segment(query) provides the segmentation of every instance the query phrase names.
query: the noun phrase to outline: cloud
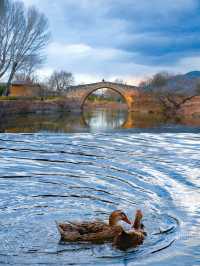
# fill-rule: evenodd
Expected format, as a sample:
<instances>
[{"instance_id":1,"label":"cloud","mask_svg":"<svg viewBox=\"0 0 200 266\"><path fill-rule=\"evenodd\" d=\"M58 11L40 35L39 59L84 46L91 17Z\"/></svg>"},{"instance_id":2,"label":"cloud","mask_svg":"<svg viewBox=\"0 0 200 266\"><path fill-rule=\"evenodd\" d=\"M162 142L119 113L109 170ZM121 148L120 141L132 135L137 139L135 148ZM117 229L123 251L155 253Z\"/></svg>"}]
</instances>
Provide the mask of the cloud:
<instances>
[{"instance_id":1,"label":"cloud","mask_svg":"<svg viewBox=\"0 0 200 266\"><path fill-rule=\"evenodd\" d=\"M78 59L78 60L82 58L87 59L91 58L91 59L95 57L96 60L103 61L113 60L124 61L128 59L132 54L128 52L118 49L112 48L96 47L96 48L83 43L69 44L65 44L54 42L49 45L47 52L48 51L49 56L56 57L61 56L59 57L64 57L67 59L71 58Z\"/></svg>"},{"instance_id":2,"label":"cloud","mask_svg":"<svg viewBox=\"0 0 200 266\"><path fill-rule=\"evenodd\" d=\"M48 58L47 64L53 69L63 68L74 72L80 77L99 77L109 78L117 76L122 76L127 79L136 80L140 77L150 74L163 69L177 71L188 71L193 68L192 61L196 68L199 65L194 61L195 57L200 57L200 4L198 0L170 0L166 1L154 0L149 1L145 0L123 0L65 0L55 1L45 0L41 1L37 0L24 0L26 5L34 4L42 11L46 14L49 19L52 32L52 42L47 50ZM187 62L186 66L182 62ZM191 57L191 63L188 63Z\"/></svg>"}]
</instances>

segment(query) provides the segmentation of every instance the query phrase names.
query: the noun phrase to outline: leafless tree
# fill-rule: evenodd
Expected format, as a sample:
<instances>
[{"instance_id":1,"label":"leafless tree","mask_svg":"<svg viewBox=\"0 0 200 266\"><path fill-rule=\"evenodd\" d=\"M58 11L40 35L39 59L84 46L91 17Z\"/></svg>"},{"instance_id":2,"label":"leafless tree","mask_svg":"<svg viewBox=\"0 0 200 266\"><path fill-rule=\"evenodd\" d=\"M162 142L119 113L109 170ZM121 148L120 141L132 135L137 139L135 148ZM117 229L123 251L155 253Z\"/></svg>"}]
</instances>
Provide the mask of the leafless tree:
<instances>
[{"instance_id":1,"label":"leafless tree","mask_svg":"<svg viewBox=\"0 0 200 266\"><path fill-rule=\"evenodd\" d=\"M38 66L42 63L44 59L43 50L46 46L49 40L50 35L49 32L48 22L44 14L40 13L36 8L32 7L25 9L23 3L19 1L5 0L5 11L2 16L0 23L0 77L8 73L8 77L7 88L4 95L8 95L9 91L9 87L14 76L16 72L31 65Z\"/></svg>"},{"instance_id":2,"label":"leafless tree","mask_svg":"<svg viewBox=\"0 0 200 266\"><path fill-rule=\"evenodd\" d=\"M168 82L172 77L168 72L160 72L156 74L153 77L141 82L138 86L148 91L155 92L155 93L159 92L159 93L166 90L166 86Z\"/></svg>"},{"instance_id":3,"label":"leafless tree","mask_svg":"<svg viewBox=\"0 0 200 266\"><path fill-rule=\"evenodd\" d=\"M11 4L13 3L10 2L5 0L2 4L1 3L3 9L1 13L0 26L0 77L2 77L6 72L11 64L14 51L15 44L15 40L17 35L17 31L15 22L17 23L20 16L19 12L17 12L18 8L17 7L18 3Z\"/></svg>"},{"instance_id":4,"label":"leafless tree","mask_svg":"<svg viewBox=\"0 0 200 266\"><path fill-rule=\"evenodd\" d=\"M123 84L125 84L124 80L119 78L116 78L114 81L114 83Z\"/></svg>"},{"instance_id":5,"label":"leafless tree","mask_svg":"<svg viewBox=\"0 0 200 266\"><path fill-rule=\"evenodd\" d=\"M144 91L153 93L153 94L157 99L163 108L164 113L168 116L172 116L177 114L175 113L180 109L182 105L196 96L196 94L192 95L187 95L178 91L175 89L172 91L168 83L173 76L166 72L161 72L156 74L151 78L141 82L139 86L144 89ZM200 89L200 84L199 87Z\"/></svg>"},{"instance_id":6,"label":"leafless tree","mask_svg":"<svg viewBox=\"0 0 200 266\"><path fill-rule=\"evenodd\" d=\"M54 71L50 77L48 81L48 85L49 89L50 89L59 93L61 93L66 90L68 89L68 87L74 84L74 78L72 73L61 70L62 71Z\"/></svg>"},{"instance_id":7,"label":"leafless tree","mask_svg":"<svg viewBox=\"0 0 200 266\"><path fill-rule=\"evenodd\" d=\"M34 58L30 57L29 56L29 60L26 60L26 61L22 66L14 75L13 80L16 81L23 81L29 84L34 84L38 83L38 78L36 74L35 73L36 68L41 64L41 62L39 58L33 57Z\"/></svg>"},{"instance_id":8,"label":"leafless tree","mask_svg":"<svg viewBox=\"0 0 200 266\"><path fill-rule=\"evenodd\" d=\"M25 72L19 72L21 73L16 73L14 76L13 80L16 82L25 82L27 84L37 84L39 83L38 80L37 76L33 74L29 75Z\"/></svg>"}]
</instances>

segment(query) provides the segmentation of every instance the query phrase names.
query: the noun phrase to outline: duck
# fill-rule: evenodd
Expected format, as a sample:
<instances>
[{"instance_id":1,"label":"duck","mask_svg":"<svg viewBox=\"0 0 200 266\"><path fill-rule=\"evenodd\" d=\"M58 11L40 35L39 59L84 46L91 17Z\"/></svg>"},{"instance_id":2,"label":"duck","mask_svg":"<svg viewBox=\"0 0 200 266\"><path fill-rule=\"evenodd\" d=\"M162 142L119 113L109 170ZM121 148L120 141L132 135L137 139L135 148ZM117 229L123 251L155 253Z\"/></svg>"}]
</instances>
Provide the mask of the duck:
<instances>
[{"instance_id":1,"label":"duck","mask_svg":"<svg viewBox=\"0 0 200 266\"><path fill-rule=\"evenodd\" d=\"M59 232L61 237L61 241L68 242L88 242L96 244L99 244L107 242L113 242L114 238L123 231L123 227L118 222L123 221L131 225L131 222L123 211L119 210L115 210L110 214L108 223L101 221L78 222L74 222L60 223L56 222L57 228Z\"/></svg>"},{"instance_id":2,"label":"duck","mask_svg":"<svg viewBox=\"0 0 200 266\"><path fill-rule=\"evenodd\" d=\"M113 246L118 249L122 251L126 251L126 250L131 248L135 248L143 243L144 239L147 234L144 229L144 225L141 222L143 215L141 210L137 210L135 216L135 218L130 230L129 231L121 230L115 237L113 241Z\"/></svg>"}]
</instances>

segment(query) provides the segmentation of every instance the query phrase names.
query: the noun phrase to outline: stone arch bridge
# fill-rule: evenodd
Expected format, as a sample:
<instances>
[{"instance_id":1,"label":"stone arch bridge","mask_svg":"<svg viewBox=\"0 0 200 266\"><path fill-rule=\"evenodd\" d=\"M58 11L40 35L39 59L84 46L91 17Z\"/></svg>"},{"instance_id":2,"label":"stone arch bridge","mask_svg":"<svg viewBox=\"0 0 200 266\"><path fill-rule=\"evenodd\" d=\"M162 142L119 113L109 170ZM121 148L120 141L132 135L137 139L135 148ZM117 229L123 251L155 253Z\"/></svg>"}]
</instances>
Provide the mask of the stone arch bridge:
<instances>
[{"instance_id":1,"label":"stone arch bridge","mask_svg":"<svg viewBox=\"0 0 200 266\"><path fill-rule=\"evenodd\" d=\"M69 87L69 88L65 94L66 97L70 99L76 104L76 108L82 110L85 102L89 95L91 94L95 91L99 89L105 88L110 89L119 93L124 99L127 104L128 109L131 109L133 105L134 98L139 95L139 90L137 87L129 85L116 83L102 81L97 83L87 84Z\"/></svg>"}]
</instances>

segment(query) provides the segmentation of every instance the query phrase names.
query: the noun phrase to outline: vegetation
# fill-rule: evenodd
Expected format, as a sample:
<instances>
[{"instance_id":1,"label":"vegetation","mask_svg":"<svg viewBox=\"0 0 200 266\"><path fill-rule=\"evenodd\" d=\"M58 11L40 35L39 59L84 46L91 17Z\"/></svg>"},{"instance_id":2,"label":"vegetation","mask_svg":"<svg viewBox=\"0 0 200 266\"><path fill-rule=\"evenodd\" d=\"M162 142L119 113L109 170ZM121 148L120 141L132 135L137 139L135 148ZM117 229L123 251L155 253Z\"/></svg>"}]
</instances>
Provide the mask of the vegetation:
<instances>
[{"instance_id":1,"label":"vegetation","mask_svg":"<svg viewBox=\"0 0 200 266\"><path fill-rule=\"evenodd\" d=\"M8 100L12 100L10 101L14 100L18 100L21 98L14 96L0 96L0 101Z\"/></svg>"},{"instance_id":2,"label":"vegetation","mask_svg":"<svg viewBox=\"0 0 200 266\"><path fill-rule=\"evenodd\" d=\"M27 73L24 71L25 72L16 73L14 76L14 81L17 82L23 82L23 83L32 85L37 84L39 83L38 79L36 75L33 74L35 73Z\"/></svg>"},{"instance_id":3,"label":"vegetation","mask_svg":"<svg viewBox=\"0 0 200 266\"><path fill-rule=\"evenodd\" d=\"M59 94L60 94L66 90L68 89L68 87L74 84L74 78L72 73L62 70L60 71L54 71L50 77L49 78L47 82L47 86L49 89L50 90L57 92Z\"/></svg>"},{"instance_id":4,"label":"vegetation","mask_svg":"<svg viewBox=\"0 0 200 266\"><path fill-rule=\"evenodd\" d=\"M125 84L124 80L119 78L116 78L114 81L114 83L123 84Z\"/></svg>"},{"instance_id":5,"label":"vegetation","mask_svg":"<svg viewBox=\"0 0 200 266\"><path fill-rule=\"evenodd\" d=\"M92 94L86 99L92 102L96 102L105 101L111 102L115 101L118 102L123 102L123 99L117 98L119 99L116 99L112 97L105 97L99 96Z\"/></svg>"},{"instance_id":6,"label":"vegetation","mask_svg":"<svg viewBox=\"0 0 200 266\"><path fill-rule=\"evenodd\" d=\"M4 76L8 76L7 86L4 94L7 95L9 94L9 88L14 76L17 72L24 71L30 74L33 70L39 66L44 62L44 58L43 51L47 44L50 36L48 23L47 18L34 7L25 8L24 4L20 1L4 0L1 7L0 20L0 79Z\"/></svg>"},{"instance_id":7,"label":"vegetation","mask_svg":"<svg viewBox=\"0 0 200 266\"><path fill-rule=\"evenodd\" d=\"M44 14L41 13L34 7L25 8L23 2L19 0L16 1L12 0L0 0L0 79L5 79L7 76L7 84L5 88L0 87L0 95L8 96L9 94L10 86L12 81L40 86L41 92L39 96L43 98L51 95L53 97L57 95L61 95L67 88L75 82L72 73L62 70L53 72L53 73L46 82L40 83L34 72L43 64L45 59L44 54L44 49L49 42L50 36L48 21Z\"/></svg>"},{"instance_id":8,"label":"vegetation","mask_svg":"<svg viewBox=\"0 0 200 266\"><path fill-rule=\"evenodd\" d=\"M0 84L0 96L3 95L4 91L5 91L6 87L4 84Z\"/></svg>"},{"instance_id":9,"label":"vegetation","mask_svg":"<svg viewBox=\"0 0 200 266\"><path fill-rule=\"evenodd\" d=\"M56 96L42 96L44 97L39 96L31 97L15 96L0 96L0 101L10 100L11 101L21 100L42 101L40 100L45 101L54 101L63 100L63 98Z\"/></svg>"},{"instance_id":10,"label":"vegetation","mask_svg":"<svg viewBox=\"0 0 200 266\"><path fill-rule=\"evenodd\" d=\"M169 84L169 83L173 76L166 72L161 72L156 74L151 78L141 82L139 86L146 92L150 92L154 94L162 106L164 111L167 116L171 116L176 114L179 108L180 109L183 104L190 100L194 97L200 94L200 82L198 83L194 94L191 95L185 94L175 90L173 92Z\"/></svg>"},{"instance_id":11,"label":"vegetation","mask_svg":"<svg viewBox=\"0 0 200 266\"><path fill-rule=\"evenodd\" d=\"M105 89L100 89L96 91L89 95L86 101L86 106L88 103L88 105L92 104L92 106L103 106L109 104L107 105L112 106L115 102L115 104L124 103L125 103L125 101L123 97L117 92L111 89L109 89L103 88Z\"/></svg>"}]
</instances>

